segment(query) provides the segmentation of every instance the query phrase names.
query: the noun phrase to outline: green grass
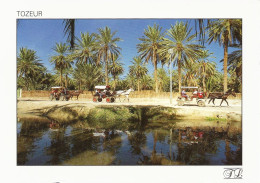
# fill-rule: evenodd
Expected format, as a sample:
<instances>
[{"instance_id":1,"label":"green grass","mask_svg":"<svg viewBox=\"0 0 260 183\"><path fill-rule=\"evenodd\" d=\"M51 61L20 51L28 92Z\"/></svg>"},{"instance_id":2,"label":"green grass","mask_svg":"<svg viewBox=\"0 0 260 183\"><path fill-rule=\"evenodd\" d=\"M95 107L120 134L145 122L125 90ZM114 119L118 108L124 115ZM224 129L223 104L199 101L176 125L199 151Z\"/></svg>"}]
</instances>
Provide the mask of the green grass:
<instances>
[{"instance_id":1,"label":"green grass","mask_svg":"<svg viewBox=\"0 0 260 183\"><path fill-rule=\"evenodd\" d=\"M227 121L227 119L225 118L209 117L206 117L206 120L209 121Z\"/></svg>"}]
</instances>

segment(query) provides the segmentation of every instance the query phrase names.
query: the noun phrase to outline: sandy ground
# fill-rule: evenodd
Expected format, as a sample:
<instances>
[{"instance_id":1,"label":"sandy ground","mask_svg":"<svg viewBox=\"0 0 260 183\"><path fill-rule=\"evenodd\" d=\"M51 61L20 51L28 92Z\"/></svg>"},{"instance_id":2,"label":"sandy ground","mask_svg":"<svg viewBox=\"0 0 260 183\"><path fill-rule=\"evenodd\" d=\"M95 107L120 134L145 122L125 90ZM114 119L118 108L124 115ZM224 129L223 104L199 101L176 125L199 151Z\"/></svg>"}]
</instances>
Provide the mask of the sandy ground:
<instances>
[{"instance_id":1,"label":"sandy ground","mask_svg":"<svg viewBox=\"0 0 260 183\"><path fill-rule=\"evenodd\" d=\"M130 101L129 102L125 101L119 102L121 101L117 101L114 103L107 103L103 100L102 102L95 103L88 99L83 99L68 101L51 101L47 99L49 98L21 98L17 100L17 111L18 115L23 113L27 113L32 111L36 109L46 108L54 106L60 106L71 105L75 106L78 105L85 106L91 108L97 106L103 105L118 106L123 106L121 105L127 106L131 105L136 106L160 106L171 107L182 110L183 111L190 111L195 110L197 113L198 111L202 113L207 112L217 112L221 113L234 112L241 115L242 111L241 104L241 100L233 99L228 99L229 107L224 101L221 108L219 105L221 101L222 100L216 100L215 103L215 107L212 103L210 104L206 104L206 107L199 107L193 104L186 105L182 106L177 106L177 102L175 98L172 103L170 105L170 101L166 99L154 99L140 98L136 98L130 99Z\"/></svg>"}]
</instances>

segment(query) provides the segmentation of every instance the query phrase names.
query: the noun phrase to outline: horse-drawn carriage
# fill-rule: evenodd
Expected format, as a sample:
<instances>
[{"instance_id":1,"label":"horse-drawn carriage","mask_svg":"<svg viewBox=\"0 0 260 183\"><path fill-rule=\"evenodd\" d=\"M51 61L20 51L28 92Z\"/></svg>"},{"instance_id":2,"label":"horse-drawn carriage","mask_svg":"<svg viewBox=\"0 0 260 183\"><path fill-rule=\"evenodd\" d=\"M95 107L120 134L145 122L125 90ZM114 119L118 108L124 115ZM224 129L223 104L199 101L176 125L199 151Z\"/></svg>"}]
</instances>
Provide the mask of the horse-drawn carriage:
<instances>
[{"instance_id":1,"label":"horse-drawn carriage","mask_svg":"<svg viewBox=\"0 0 260 183\"><path fill-rule=\"evenodd\" d=\"M95 86L95 94L93 96L93 102L102 102L102 99L105 99L107 103L111 103L115 102L116 98L118 98L121 103L120 97L123 96L124 96L124 100L123 101L127 100L129 103L129 96L132 91L135 91L131 88L127 90L123 90L115 91L112 92L110 89L110 86L105 86L101 85L103 86Z\"/></svg>"},{"instance_id":2,"label":"horse-drawn carriage","mask_svg":"<svg viewBox=\"0 0 260 183\"><path fill-rule=\"evenodd\" d=\"M209 100L208 105L212 100L212 102L215 106L214 100L215 102L215 99L221 99L220 107L222 104L224 100L227 104L229 106L227 99L229 95L233 95L235 98L236 96L235 92L231 89L230 89L224 93L220 92L211 92L207 97L207 94L196 87L181 87L182 91L181 96L180 95L177 99L177 102L179 106L183 106L185 104L190 104L197 105L200 107L205 107L205 104L207 100ZM194 90L191 96L187 95L185 90L190 91Z\"/></svg>"},{"instance_id":3,"label":"horse-drawn carriage","mask_svg":"<svg viewBox=\"0 0 260 183\"><path fill-rule=\"evenodd\" d=\"M55 99L56 100L63 100L61 101L65 100L68 101L71 96L70 95L68 90L64 87L58 86L54 86L56 87L51 87L51 91L50 98L51 101Z\"/></svg>"},{"instance_id":4,"label":"horse-drawn carriage","mask_svg":"<svg viewBox=\"0 0 260 183\"><path fill-rule=\"evenodd\" d=\"M105 99L107 103L111 103L115 102L115 93L110 91L110 86L95 86L95 94L93 96L93 102L102 102L102 99Z\"/></svg>"},{"instance_id":5,"label":"horse-drawn carriage","mask_svg":"<svg viewBox=\"0 0 260 183\"><path fill-rule=\"evenodd\" d=\"M177 98L177 103L179 106L183 106L185 104L189 104L198 105L200 107L204 107L206 102L206 97L205 93L200 90L198 90L198 87L181 87L182 91L181 94L182 95ZM193 92L192 95L188 95L185 90L190 91L188 92Z\"/></svg>"}]
</instances>

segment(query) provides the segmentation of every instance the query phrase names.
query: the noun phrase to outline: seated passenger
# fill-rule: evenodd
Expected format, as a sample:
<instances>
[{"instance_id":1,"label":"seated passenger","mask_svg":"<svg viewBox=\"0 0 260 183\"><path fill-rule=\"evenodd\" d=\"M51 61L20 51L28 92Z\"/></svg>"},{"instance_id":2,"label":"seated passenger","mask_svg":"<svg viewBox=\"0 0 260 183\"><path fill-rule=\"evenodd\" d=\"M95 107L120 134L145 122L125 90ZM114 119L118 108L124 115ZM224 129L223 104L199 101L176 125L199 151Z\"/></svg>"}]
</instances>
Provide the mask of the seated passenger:
<instances>
[{"instance_id":1,"label":"seated passenger","mask_svg":"<svg viewBox=\"0 0 260 183\"><path fill-rule=\"evenodd\" d=\"M182 97L188 98L188 96L185 91L184 89L181 93Z\"/></svg>"}]
</instances>

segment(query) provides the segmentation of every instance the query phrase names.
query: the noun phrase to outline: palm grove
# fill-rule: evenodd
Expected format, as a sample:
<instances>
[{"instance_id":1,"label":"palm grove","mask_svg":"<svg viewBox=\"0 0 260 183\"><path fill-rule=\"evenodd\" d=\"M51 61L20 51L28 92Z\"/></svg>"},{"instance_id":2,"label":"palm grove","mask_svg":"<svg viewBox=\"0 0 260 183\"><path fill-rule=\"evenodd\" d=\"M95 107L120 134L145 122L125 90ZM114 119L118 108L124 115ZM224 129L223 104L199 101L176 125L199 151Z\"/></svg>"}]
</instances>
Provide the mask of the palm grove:
<instances>
[{"instance_id":1,"label":"palm grove","mask_svg":"<svg viewBox=\"0 0 260 183\"><path fill-rule=\"evenodd\" d=\"M207 20L207 24L202 20L194 22L199 24L200 29L198 34L192 34L193 31L188 24L181 21L177 22L164 32L160 26L156 24L147 26L143 33L142 37L138 38L140 43L136 45L137 49L137 54L130 62L129 71L124 78L120 77L125 72L124 63L121 57L121 48L117 45L122 39L117 36L117 32L112 30L108 27L98 29L96 33L81 33L79 38L74 36L75 20L69 19L64 21L65 27L65 34L68 35L68 43L57 43L52 48L54 53L49 60L54 66L54 72L50 73L43 64L35 51L24 47L20 48L17 59L17 79L18 88L22 88L26 90L48 90L52 86L57 85L67 87L68 89L93 90L95 85L110 85L114 90L132 88L139 90L153 90L156 92L166 92L170 90L170 80L169 65L171 60L175 69L172 71L173 79L172 81L173 91L180 92L182 86L201 86L204 91L226 91L231 88L237 92L241 92L242 84L242 19L225 19ZM215 56L204 45L205 41L209 44L216 42L223 46L224 58L220 61L223 65L223 71L218 71L216 65L212 60ZM147 62L152 63L154 69L152 75L148 75ZM228 47L236 48L237 49L228 55ZM172 53L168 53L171 48Z\"/></svg>"}]
</instances>

